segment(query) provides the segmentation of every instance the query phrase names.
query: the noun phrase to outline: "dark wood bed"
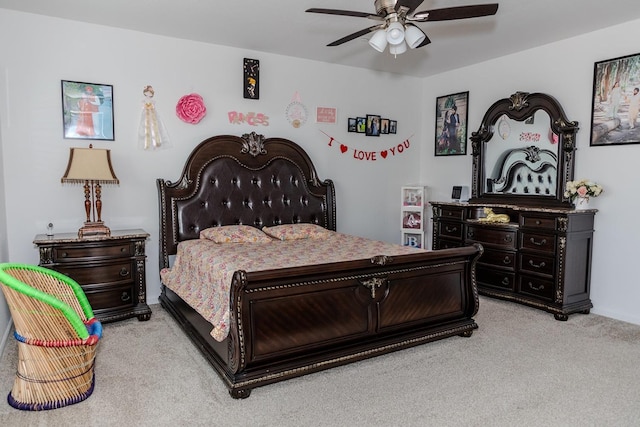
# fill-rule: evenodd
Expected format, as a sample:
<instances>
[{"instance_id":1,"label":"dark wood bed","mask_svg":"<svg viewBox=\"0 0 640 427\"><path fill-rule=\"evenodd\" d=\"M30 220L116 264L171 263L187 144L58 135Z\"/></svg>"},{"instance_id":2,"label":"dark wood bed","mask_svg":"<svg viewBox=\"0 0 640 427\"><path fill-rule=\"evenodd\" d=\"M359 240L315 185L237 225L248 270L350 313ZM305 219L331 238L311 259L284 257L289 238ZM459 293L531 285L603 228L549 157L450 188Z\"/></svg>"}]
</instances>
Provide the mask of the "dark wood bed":
<instances>
[{"instance_id":1,"label":"dark wood bed","mask_svg":"<svg viewBox=\"0 0 640 427\"><path fill-rule=\"evenodd\" d=\"M477 326L473 318L479 308L474 265L482 252L482 246L475 246L435 251L417 251L413 254L389 257L381 254L370 259L325 263L319 258L316 265L252 272L239 270L234 273L230 293L230 331L225 341L219 342L210 337L211 324L163 283L160 303L177 321L221 377L234 398L247 398L253 388L451 336L469 337ZM335 189L331 180L319 180L313 164L304 150L294 142L278 138L266 139L252 132L241 136L216 136L205 140L192 151L177 182L157 179L160 213L160 269L171 267L179 242L198 238L201 230L214 226L244 224L258 228L282 224L311 223L336 231Z\"/></svg>"}]
</instances>

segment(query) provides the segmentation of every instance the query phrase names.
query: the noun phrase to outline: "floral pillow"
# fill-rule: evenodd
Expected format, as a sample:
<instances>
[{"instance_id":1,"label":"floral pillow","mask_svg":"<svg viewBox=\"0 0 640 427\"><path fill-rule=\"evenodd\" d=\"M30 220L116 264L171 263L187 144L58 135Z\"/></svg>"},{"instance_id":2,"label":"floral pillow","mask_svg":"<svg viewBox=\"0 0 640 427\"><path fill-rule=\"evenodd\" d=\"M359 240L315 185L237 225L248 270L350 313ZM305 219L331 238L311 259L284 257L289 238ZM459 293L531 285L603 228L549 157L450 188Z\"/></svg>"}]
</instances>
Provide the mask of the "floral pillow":
<instances>
[{"instance_id":1,"label":"floral pillow","mask_svg":"<svg viewBox=\"0 0 640 427\"><path fill-rule=\"evenodd\" d=\"M244 225L232 225L228 226L213 227L200 231L200 238L211 240L216 243L267 243L272 241L272 239L264 233L255 227Z\"/></svg>"},{"instance_id":2,"label":"floral pillow","mask_svg":"<svg viewBox=\"0 0 640 427\"><path fill-rule=\"evenodd\" d=\"M282 240L315 239L327 239L331 234L332 232L318 225L312 224L286 224L272 227L263 227L262 231L268 235L277 239Z\"/></svg>"}]
</instances>

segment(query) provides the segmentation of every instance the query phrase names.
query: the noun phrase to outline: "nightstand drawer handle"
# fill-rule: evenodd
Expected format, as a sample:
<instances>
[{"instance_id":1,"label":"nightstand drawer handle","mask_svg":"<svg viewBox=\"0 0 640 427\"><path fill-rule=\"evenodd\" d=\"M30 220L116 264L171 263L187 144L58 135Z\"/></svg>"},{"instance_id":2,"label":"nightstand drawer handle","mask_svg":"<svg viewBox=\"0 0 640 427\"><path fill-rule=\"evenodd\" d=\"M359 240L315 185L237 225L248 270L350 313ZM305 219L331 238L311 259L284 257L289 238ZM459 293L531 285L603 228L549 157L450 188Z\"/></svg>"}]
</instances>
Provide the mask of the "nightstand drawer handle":
<instances>
[{"instance_id":1,"label":"nightstand drawer handle","mask_svg":"<svg viewBox=\"0 0 640 427\"><path fill-rule=\"evenodd\" d=\"M539 264L536 264L532 261L534 260L529 260L529 265L535 268L543 268L547 265L546 264L544 261Z\"/></svg>"},{"instance_id":2,"label":"nightstand drawer handle","mask_svg":"<svg viewBox=\"0 0 640 427\"><path fill-rule=\"evenodd\" d=\"M62 259L63 258L68 256L68 253L66 252L62 252L61 255Z\"/></svg>"},{"instance_id":3,"label":"nightstand drawer handle","mask_svg":"<svg viewBox=\"0 0 640 427\"><path fill-rule=\"evenodd\" d=\"M127 291L123 292L121 297L121 301L125 302L130 300L131 298Z\"/></svg>"},{"instance_id":4,"label":"nightstand drawer handle","mask_svg":"<svg viewBox=\"0 0 640 427\"><path fill-rule=\"evenodd\" d=\"M449 233L457 231L457 227L454 226L454 227L445 226L445 230Z\"/></svg>"},{"instance_id":5,"label":"nightstand drawer handle","mask_svg":"<svg viewBox=\"0 0 640 427\"><path fill-rule=\"evenodd\" d=\"M546 244L548 242L544 238L540 241L539 242L537 241L532 237L531 239L530 237L530 242L535 245L541 246Z\"/></svg>"},{"instance_id":6,"label":"nightstand drawer handle","mask_svg":"<svg viewBox=\"0 0 640 427\"><path fill-rule=\"evenodd\" d=\"M502 284L505 285L509 285L510 283L510 281L508 277L504 277L502 281Z\"/></svg>"},{"instance_id":7,"label":"nightstand drawer handle","mask_svg":"<svg viewBox=\"0 0 640 427\"><path fill-rule=\"evenodd\" d=\"M505 264L506 265L511 264L511 260L510 256L505 256L503 260L503 264Z\"/></svg>"},{"instance_id":8,"label":"nightstand drawer handle","mask_svg":"<svg viewBox=\"0 0 640 427\"><path fill-rule=\"evenodd\" d=\"M506 242L510 242L508 243L512 242L512 237L511 235L507 235L502 239Z\"/></svg>"},{"instance_id":9,"label":"nightstand drawer handle","mask_svg":"<svg viewBox=\"0 0 640 427\"><path fill-rule=\"evenodd\" d=\"M129 275L129 271L124 267L120 270L120 273L119 273L121 277L125 277Z\"/></svg>"}]
</instances>

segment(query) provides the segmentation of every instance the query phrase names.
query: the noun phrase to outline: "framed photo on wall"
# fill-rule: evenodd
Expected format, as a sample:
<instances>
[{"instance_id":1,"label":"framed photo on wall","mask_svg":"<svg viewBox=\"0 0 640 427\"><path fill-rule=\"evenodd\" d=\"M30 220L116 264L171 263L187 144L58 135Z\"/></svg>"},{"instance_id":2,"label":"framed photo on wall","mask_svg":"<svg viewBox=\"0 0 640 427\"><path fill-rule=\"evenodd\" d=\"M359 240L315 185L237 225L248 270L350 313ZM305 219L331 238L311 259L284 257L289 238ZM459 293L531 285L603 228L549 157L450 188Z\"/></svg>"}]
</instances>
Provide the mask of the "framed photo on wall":
<instances>
[{"instance_id":1,"label":"framed photo on wall","mask_svg":"<svg viewBox=\"0 0 640 427\"><path fill-rule=\"evenodd\" d=\"M442 96L436 99L435 156L466 155L467 135L468 99L469 91Z\"/></svg>"},{"instance_id":2,"label":"framed photo on wall","mask_svg":"<svg viewBox=\"0 0 640 427\"><path fill-rule=\"evenodd\" d=\"M365 132L366 136L380 136L380 131L381 117L378 115L374 115L366 114L366 130Z\"/></svg>"},{"instance_id":3,"label":"framed photo on wall","mask_svg":"<svg viewBox=\"0 0 640 427\"><path fill-rule=\"evenodd\" d=\"M90 83L63 80L61 84L63 125L63 137L73 139L114 140L113 90L113 85Z\"/></svg>"},{"instance_id":4,"label":"framed photo on wall","mask_svg":"<svg viewBox=\"0 0 640 427\"><path fill-rule=\"evenodd\" d=\"M639 119L640 101L640 80L638 76L640 69L640 54L635 54L622 57L596 62L594 68L594 74L591 121L591 146L623 145L640 143L640 123Z\"/></svg>"}]
</instances>

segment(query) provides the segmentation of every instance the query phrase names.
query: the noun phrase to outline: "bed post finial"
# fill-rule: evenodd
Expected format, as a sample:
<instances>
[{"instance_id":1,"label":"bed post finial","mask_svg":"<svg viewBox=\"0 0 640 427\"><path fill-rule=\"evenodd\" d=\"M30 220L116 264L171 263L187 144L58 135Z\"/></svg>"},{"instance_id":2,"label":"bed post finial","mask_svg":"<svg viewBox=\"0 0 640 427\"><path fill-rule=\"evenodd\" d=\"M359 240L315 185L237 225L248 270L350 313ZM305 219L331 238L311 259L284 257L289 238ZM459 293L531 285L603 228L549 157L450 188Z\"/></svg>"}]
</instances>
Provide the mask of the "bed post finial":
<instances>
[{"instance_id":1,"label":"bed post finial","mask_svg":"<svg viewBox=\"0 0 640 427\"><path fill-rule=\"evenodd\" d=\"M260 154L268 154L264 147L264 135L260 134L256 134L256 132L250 132L242 135L243 144L243 148L241 149L241 153L249 153L251 156L256 157Z\"/></svg>"}]
</instances>

